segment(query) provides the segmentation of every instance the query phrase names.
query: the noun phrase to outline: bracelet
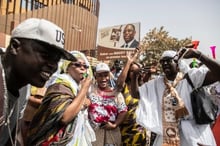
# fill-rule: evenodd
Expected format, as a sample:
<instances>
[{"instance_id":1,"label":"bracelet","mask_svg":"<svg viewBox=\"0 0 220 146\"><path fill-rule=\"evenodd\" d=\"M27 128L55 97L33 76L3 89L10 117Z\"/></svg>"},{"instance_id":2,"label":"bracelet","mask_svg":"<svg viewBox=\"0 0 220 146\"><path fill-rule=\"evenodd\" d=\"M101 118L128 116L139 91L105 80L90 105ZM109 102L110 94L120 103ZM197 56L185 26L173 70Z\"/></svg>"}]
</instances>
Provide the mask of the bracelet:
<instances>
[{"instance_id":1,"label":"bracelet","mask_svg":"<svg viewBox=\"0 0 220 146\"><path fill-rule=\"evenodd\" d=\"M200 60L202 55L201 51L200 54L198 58L198 60Z\"/></svg>"}]
</instances>

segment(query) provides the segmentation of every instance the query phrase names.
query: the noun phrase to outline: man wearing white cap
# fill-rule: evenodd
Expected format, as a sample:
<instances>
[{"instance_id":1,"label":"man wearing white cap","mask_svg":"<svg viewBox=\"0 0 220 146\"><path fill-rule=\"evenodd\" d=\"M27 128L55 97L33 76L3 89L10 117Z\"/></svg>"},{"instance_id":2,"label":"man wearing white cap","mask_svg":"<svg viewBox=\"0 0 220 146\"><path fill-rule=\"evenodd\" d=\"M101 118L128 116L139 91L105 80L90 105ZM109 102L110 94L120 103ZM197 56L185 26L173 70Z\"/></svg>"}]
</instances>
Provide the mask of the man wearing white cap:
<instances>
[{"instance_id":1,"label":"man wearing white cap","mask_svg":"<svg viewBox=\"0 0 220 146\"><path fill-rule=\"evenodd\" d=\"M1 91L0 98L0 144L4 146L5 145L16 145L13 139L12 132L15 128L21 109L22 105L20 105L26 97L20 97L19 89L29 84L38 87L43 87L45 83L56 70L58 65L58 61L62 58L70 60L77 60L73 56L64 49L64 33L62 29L53 23L43 19L31 18L24 21L17 26L12 32L11 39L9 45L4 53L0 56L0 87ZM10 142L6 144L7 140Z\"/></svg>"},{"instance_id":2,"label":"man wearing white cap","mask_svg":"<svg viewBox=\"0 0 220 146\"><path fill-rule=\"evenodd\" d=\"M136 84L136 89L133 90L138 94L134 97L140 97L139 105L136 111L137 118L137 122L146 128L153 132L157 134L157 136L153 145L156 146L166 146L170 145L175 146L195 146L206 145L215 146L216 144L211 130L209 124L205 124L201 125L196 124L193 116L190 95L192 88L185 77L182 72L179 71L178 58L181 58L179 54L172 50L168 50L163 53L161 57L160 62L164 74L142 85L138 91L138 87ZM209 68L197 68L186 70L195 87L204 86L220 80L220 64L214 60L202 54L200 51L190 48L184 55L182 52L184 58L196 58Z\"/></svg>"}]
</instances>

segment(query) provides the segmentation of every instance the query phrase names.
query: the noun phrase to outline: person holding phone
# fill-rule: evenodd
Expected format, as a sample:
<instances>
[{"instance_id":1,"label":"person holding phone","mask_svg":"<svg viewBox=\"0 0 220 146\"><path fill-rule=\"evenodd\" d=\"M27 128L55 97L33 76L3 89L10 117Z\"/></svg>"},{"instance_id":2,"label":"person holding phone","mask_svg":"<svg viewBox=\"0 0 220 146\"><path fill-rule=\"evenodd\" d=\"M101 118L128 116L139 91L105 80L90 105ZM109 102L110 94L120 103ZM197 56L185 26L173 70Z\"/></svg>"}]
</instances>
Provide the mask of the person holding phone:
<instances>
[{"instance_id":1,"label":"person holding phone","mask_svg":"<svg viewBox=\"0 0 220 146\"><path fill-rule=\"evenodd\" d=\"M153 132L157 134L156 138L153 145L156 146L167 146L171 144L174 146L202 146L207 145L216 146L215 140L209 124L204 124L200 125L196 123L193 115L190 94L193 89L185 77L184 79L184 73L187 73L192 81L195 88L206 86L220 80L220 63L208 57L198 50L191 48L189 48L179 54L175 51L171 50L167 50L163 52L159 61L162 67L163 72L160 76L145 83L139 87L137 83L131 83L137 87L132 88L134 93L137 95L133 97L139 97L140 99L138 107L136 111L137 119L137 123L138 123ZM179 65L181 56L186 59L191 58L196 58L202 62L208 68L202 68L204 67L190 69L183 72L180 71ZM135 73L134 75L136 76L139 74Z\"/></svg>"},{"instance_id":2,"label":"person holding phone","mask_svg":"<svg viewBox=\"0 0 220 146\"><path fill-rule=\"evenodd\" d=\"M141 85L142 81L142 77L141 75L143 75L144 68L142 68L142 65L136 62L139 52L140 52L138 48L136 48L135 53L128 53L127 56L127 60L125 65L121 73L118 78L116 84L117 90L121 91L124 97L128 110L126 117L121 124L120 127L122 139L122 146L134 145L137 146L150 146L150 132L145 129L144 127L139 124L137 124L136 120L135 109L136 111L138 105L139 99L136 98L132 96L132 86L131 81L134 80L138 80L139 85ZM133 75L135 71L140 71L140 76L138 76L138 77Z\"/></svg>"}]
</instances>

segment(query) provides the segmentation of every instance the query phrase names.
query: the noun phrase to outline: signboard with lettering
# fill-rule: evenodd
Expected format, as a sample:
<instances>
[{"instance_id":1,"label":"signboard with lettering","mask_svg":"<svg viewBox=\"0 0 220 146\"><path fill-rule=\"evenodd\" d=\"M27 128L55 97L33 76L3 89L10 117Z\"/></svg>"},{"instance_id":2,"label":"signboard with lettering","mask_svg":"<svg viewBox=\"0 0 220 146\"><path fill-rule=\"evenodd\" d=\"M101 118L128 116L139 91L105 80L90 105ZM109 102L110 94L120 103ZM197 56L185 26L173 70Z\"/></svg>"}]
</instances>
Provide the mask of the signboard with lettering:
<instances>
[{"instance_id":1,"label":"signboard with lettering","mask_svg":"<svg viewBox=\"0 0 220 146\"><path fill-rule=\"evenodd\" d=\"M138 47L140 39L140 23L131 23L127 24L110 27L104 28L99 30L98 37L98 60L103 61L113 60L118 59L125 59L126 57L126 51L132 51L137 47Z\"/></svg>"},{"instance_id":2,"label":"signboard with lettering","mask_svg":"<svg viewBox=\"0 0 220 146\"><path fill-rule=\"evenodd\" d=\"M129 48L129 50L127 49L115 49L99 46L98 47L98 60L101 61L106 61L119 59L124 60L126 57L126 53L130 51L133 52L134 50L134 48Z\"/></svg>"}]
</instances>

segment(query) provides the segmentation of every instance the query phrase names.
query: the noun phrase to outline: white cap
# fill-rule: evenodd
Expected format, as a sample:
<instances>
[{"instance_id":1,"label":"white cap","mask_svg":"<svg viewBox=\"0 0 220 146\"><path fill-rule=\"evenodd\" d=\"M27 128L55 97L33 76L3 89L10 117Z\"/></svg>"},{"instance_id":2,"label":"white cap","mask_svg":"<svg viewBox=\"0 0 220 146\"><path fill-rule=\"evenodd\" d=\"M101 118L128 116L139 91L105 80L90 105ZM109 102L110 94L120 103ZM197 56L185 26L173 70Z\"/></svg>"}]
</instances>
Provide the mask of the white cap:
<instances>
[{"instance_id":1,"label":"white cap","mask_svg":"<svg viewBox=\"0 0 220 146\"><path fill-rule=\"evenodd\" d=\"M165 58L166 57L172 58L176 56L175 55L178 53L172 50L167 50L165 51L164 51L161 57L161 59Z\"/></svg>"},{"instance_id":2,"label":"white cap","mask_svg":"<svg viewBox=\"0 0 220 146\"><path fill-rule=\"evenodd\" d=\"M110 72L110 70L109 66L105 63L98 63L96 66L96 73L106 72Z\"/></svg>"},{"instance_id":3,"label":"white cap","mask_svg":"<svg viewBox=\"0 0 220 146\"><path fill-rule=\"evenodd\" d=\"M64 31L58 26L51 22L44 19L33 18L29 18L19 24L12 32L11 38L20 38L31 39L41 41L46 43L50 45L54 48L58 49L64 55L62 56L65 60L66 59L74 61L77 59L76 58L64 49L64 44L65 38Z\"/></svg>"}]
</instances>

